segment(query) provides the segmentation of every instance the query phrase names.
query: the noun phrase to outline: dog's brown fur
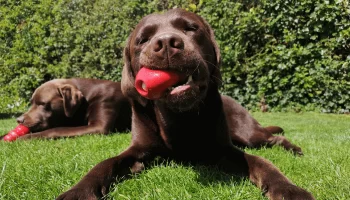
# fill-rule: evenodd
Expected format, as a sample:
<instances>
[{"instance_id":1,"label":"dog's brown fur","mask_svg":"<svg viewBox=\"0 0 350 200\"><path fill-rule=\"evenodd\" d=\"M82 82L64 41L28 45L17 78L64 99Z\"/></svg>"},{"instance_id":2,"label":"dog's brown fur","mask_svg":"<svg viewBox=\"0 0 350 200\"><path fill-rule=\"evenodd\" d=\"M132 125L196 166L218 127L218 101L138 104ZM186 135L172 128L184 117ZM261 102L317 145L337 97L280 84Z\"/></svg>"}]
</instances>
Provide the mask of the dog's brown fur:
<instances>
[{"instance_id":1,"label":"dog's brown fur","mask_svg":"<svg viewBox=\"0 0 350 200\"><path fill-rule=\"evenodd\" d=\"M129 103L121 91L121 86L120 82L115 82L102 80L92 79L72 78L74 79L54 79L43 84L34 91L31 100L31 106L29 110L18 118L17 122L28 127L32 133L23 136L18 139L43 138L48 138L69 137L90 134L106 134L117 131L127 131L131 129L131 108Z\"/></svg>"},{"instance_id":2,"label":"dog's brown fur","mask_svg":"<svg viewBox=\"0 0 350 200\"><path fill-rule=\"evenodd\" d=\"M263 128L240 106L227 96L221 96L218 91L218 87L221 81L219 68L220 64L220 56L213 32L208 24L200 17L195 14L180 9L176 9L162 14L152 14L142 19L130 36L125 51L125 63L122 76L122 91L131 101L133 114L132 121L132 141L128 149L119 155L101 162L96 166L78 183L71 189L57 198L61 199L97 199L108 193L110 185L117 179L142 171L147 164L157 156L186 162L217 166L226 172L247 177L255 184L265 192L270 199L314 199L310 193L292 183L270 162L262 158L248 154L235 147L232 142L253 146L278 143L281 141L284 148L299 151L295 146L285 142L285 138L274 139L270 132L281 131L280 127ZM138 94L134 87L135 76L142 66L154 69L172 70L187 77L192 76L193 80L185 83L186 89L173 89L158 100L148 100Z\"/></svg>"}]
</instances>

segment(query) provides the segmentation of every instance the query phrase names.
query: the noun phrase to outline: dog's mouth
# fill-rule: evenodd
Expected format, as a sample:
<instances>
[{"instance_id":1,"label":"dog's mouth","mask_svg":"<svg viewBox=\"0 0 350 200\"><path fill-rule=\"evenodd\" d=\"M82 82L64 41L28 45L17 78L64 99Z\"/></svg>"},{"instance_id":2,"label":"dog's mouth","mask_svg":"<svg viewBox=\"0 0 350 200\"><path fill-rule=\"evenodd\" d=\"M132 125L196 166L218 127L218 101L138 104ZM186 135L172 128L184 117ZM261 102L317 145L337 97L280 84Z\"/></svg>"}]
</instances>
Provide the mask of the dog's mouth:
<instances>
[{"instance_id":1,"label":"dog's mouth","mask_svg":"<svg viewBox=\"0 0 350 200\"><path fill-rule=\"evenodd\" d=\"M138 72L135 78L135 87L139 94L144 97L151 100L159 100L165 103L174 110L183 111L189 110L195 107L201 101L202 97L206 90L207 86L207 73L203 71L200 67L194 68L174 67L166 70L160 69L153 69L143 66Z\"/></svg>"},{"instance_id":2,"label":"dog's mouth","mask_svg":"<svg viewBox=\"0 0 350 200\"><path fill-rule=\"evenodd\" d=\"M191 75L189 76L184 80L186 81L181 81L174 85L168 88L169 95L176 95L186 91L190 89L191 89L191 85L193 87L194 85L193 76Z\"/></svg>"},{"instance_id":3,"label":"dog's mouth","mask_svg":"<svg viewBox=\"0 0 350 200\"><path fill-rule=\"evenodd\" d=\"M42 131L48 128L44 127L42 127L41 122L35 122L31 123L18 123L28 127L29 129L29 133L34 133Z\"/></svg>"},{"instance_id":4,"label":"dog's mouth","mask_svg":"<svg viewBox=\"0 0 350 200\"><path fill-rule=\"evenodd\" d=\"M174 111L178 112L182 112L191 110L196 109L201 101L201 97L203 93L205 86L202 81L198 80L196 75L191 75L186 77L185 81L181 82L179 82L175 85L169 88L164 98L166 105Z\"/></svg>"},{"instance_id":5,"label":"dog's mouth","mask_svg":"<svg viewBox=\"0 0 350 200\"><path fill-rule=\"evenodd\" d=\"M34 133L39 131L37 130L39 126L38 122L37 124L21 124L27 126L29 129L29 133Z\"/></svg>"},{"instance_id":6,"label":"dog's mouth","mask_svg":"<svg viewBox=\"0 0 350 200\"><path fill-rule=\"evenodd\" d=\"M139 94L144 97L153 100L161 99L169 95L178 95L190 89L195 86L194 80L195 74L193 73L189 74L175 70L167 70L151 69L146 67L142 67L137 74L135 80L135 87Z\"/></svg>"}]
</instances>

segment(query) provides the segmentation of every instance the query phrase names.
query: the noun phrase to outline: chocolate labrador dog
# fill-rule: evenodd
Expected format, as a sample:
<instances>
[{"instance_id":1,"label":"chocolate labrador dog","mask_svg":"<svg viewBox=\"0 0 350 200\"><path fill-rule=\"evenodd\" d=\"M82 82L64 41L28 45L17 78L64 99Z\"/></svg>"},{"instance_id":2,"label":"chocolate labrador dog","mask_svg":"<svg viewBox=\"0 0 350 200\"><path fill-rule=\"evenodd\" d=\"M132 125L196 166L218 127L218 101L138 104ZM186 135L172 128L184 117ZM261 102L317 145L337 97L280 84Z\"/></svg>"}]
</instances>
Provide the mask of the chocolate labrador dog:
<instances>
[{"instance_id":1,"label":"chocolate labrador dog","mask_svg":"<svg viewBox=\"0 0 350 200\"><path fill-rule=\"evenodd\" d=\"M18 118L17 122L28 127L32 133L20 137L19 139L42 138L52 138L78 136L88 134L107 134L113 131L126 131L131 129L131 107L129 102L121 92L121 86L120 82L115 82L103 80L74 78L72 79L57 79L49 81L43 84L34 91L31 100L31 106L29 110Z\"/></svg>"},{"instance_id":2,"label":"chocolate labrador dog","mask_svg":"<svg viewBox=\"0 0 350 200\"><path fill-rule=\"evenodd\" d=\"M72 188L58 197L57 199L98 199L107 194L112 183L116 181L143 170L156 156L177 161L207 165L216 166L226 172L247 177L262 190L271 199L314 199L310 193L292 183L270 162L260 157L248 154L237 148L232 142L254 146L263 143L273 144L281 142L288 149L294 149L285 139L273 139L269 131L277 128L264 129L240 106L230 98L219 94L218 88L221 81L220 70L220 55L218 47L215 41L213 32L207 22L198 15L179 9L174 9L162 14L151 14L142 19L131 34L124 51L125 64L122 75L122 91L130 100L132 107L132 140L130 146L119 155L103 161L96 166L79 182ZM171 87L158 99L152 100L144 98L135 89L135 77L139 70L144 67L151 69L168 70L187 77Z\"/></svg>"}]
</instances>

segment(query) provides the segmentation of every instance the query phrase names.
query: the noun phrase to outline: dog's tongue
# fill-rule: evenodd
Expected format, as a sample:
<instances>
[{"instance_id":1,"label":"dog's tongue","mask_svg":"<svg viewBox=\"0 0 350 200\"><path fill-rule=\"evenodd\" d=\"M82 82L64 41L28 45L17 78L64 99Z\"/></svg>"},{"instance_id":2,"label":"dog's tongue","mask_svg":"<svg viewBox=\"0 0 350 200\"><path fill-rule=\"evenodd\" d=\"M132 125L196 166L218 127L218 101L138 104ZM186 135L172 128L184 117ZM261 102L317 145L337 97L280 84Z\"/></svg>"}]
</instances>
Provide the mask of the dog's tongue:
<instances>
[{"instance_id":1,"label":"dog's tongue","mask_svg":"<svg viewBox=\"0 0 350 200\"><path fill-rule=\"evenodd\" d=\"M154 70L145 67L141 68L136 76L135 85L136 89L143 97L154 100L155 99L159 99L163 95L167 88L168 88L174 85L179 82L180 78L179 74L178 74L174 72L163 70Z\"/></svg>"},{"instance_id":2,"label":"dog's tongue","mask_svg":"<svg viewBox=\"0 0 350 200\"><path fill-rule=\"evenodd\" d=\"M10 131L9 132L6 136L4 136L3 140L6 141L13 141L17 139L17 138L30 132L29 128L21 124L20 123L17 127Z\"/></svg>"}]
</instances>

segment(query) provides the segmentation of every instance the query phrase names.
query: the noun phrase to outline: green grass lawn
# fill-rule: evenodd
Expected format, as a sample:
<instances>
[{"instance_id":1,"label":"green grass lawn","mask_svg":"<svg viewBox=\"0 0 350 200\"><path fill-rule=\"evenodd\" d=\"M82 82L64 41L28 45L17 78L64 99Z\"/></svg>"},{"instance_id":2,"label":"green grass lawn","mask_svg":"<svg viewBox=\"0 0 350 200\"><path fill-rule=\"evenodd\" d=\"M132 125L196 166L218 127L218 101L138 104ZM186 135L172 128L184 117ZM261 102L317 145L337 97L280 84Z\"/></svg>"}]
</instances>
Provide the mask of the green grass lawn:
<instances>
[{"instance_id":1,"label":"green grass lawn","mask_svg":"<svg viewBox=\"0 0 350 200\"><path fill-rule=\"evenodd\" d=\"M131 138L130 134L115 134L108 136L99 136L93 135L69 139L49 140L17 141L12 143L0 142L0 199L10 200L15 199L23 200L28 199L34 200L47 199L52 199L75 184L90 169L99 162L105 159L118 154L127 147ZM278 125L284 128L286 136L297 145L301 146L305 155L301 157L295 156L279 147L270 148L256 150L246 149L250 153L264 157L271 161L296 184L312 192L317 199L341 199L346 200L350 199L350 115L331 115L312 113L297 114L293 113L252 113L262 125ZM256 187L246 180L236 178L209 168L198 166L187 166L171 162L157 164L152 168L134 178L119 184L110 194L110 199L176 199L180 200L187 199L266 199ZM0 120L0 133L4 134L16 125L14 118Z\"/></svg>"}]
</instances>

